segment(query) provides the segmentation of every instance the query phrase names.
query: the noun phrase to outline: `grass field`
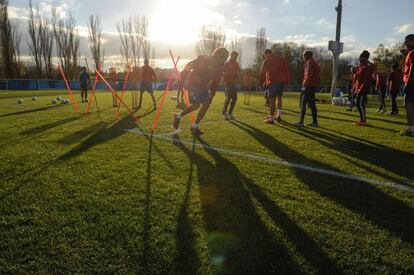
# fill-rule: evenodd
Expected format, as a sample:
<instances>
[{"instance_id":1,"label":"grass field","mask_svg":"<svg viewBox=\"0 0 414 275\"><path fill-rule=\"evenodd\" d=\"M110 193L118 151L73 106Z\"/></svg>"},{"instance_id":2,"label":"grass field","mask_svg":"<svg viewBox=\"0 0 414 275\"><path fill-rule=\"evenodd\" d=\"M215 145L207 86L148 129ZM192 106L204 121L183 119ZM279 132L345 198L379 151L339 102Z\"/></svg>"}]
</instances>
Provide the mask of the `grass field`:
<instances>
[{"instance_id":1,"label":"grass field","mask_svg":"<svg viewBox=\"0 0 414 275\"><path fill-rule=\"evenodd\" d=\"M50 99L64 91L38 92L0 92L0 273L43 273L198 274L338 273L357 274L375 273L414 274L414 138L398 137L395 133L405 129L404 112L398 117L376 114L377 101L372 99L368 117L369 127L359 128L351 124L358 119L357 112L347 113L344 108L318 104L321 128L298 129L290 125L298 120L298 95L289 93L285 98L284 124L265 126L262 122L266 112L262 96L252 96L250 106L244 105L242 95L235 114L239 120L232 123L223 120L220 112L224 98L220 92L201 127L206 134L196 140L189 133L190 119L185 117L179 136L170 136L172 117L176 111L174 101L168 99L155 135L148 134L155 114L146 112L150 99L146 96L139 130L123 108L121 119L115 120L110 94L98 94L102 118L94 111L89 115L78 116L71 105L50 105ZM26 101L22 106L15 103L20 96ZM37 101L30 101L32 95L40 96Z\"/></svg>"}]
</instances>

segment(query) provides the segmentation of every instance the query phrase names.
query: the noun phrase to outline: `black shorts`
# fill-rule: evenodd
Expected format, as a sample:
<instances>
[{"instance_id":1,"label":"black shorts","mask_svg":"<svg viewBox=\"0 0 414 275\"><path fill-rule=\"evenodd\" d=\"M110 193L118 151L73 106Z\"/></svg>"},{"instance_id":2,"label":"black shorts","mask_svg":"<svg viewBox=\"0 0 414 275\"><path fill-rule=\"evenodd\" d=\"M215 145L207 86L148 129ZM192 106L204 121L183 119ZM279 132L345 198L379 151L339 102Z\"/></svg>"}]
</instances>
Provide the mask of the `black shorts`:
<instances>
[{"instance_id":1,"label":"black shorts","mask_svg":"<svg viewBox=\"0 0 414 275\"><path fill-rule=\"evenodd\" d=\"M285 88L285 84L280 83L276 83L269 86L267 90L267 94L269 98L275 98L279 96L283 96L284 88Z\"/></svg>"},{"instance_id":2,"label":"black shorts","mask_svg":"<svg viewBox=\"0 0 414 275\"><path fill-rule=\"evenodd\" d=\"M411 83L407 85L406 86L404 90L405 96L405 103L414 103L414 83Z\"/></svg>"},{"instance_id":3,"label":"black shorts","mask_svg":"<svg viewBox=\"0 0 414 275\"><path fill-rule=\"evenodd\" d=\"M151 82L143 81L142 83L141 81L140 90L141 92L145 92L146 91L150 93L151 93L155 92L153 91L153 87Z\"/></svg>"},{"instance_id":4,"label":"black shorts","mask_svg":"<svg viewBox=\"0 0 414 275\"><path fill-rule=\"evenodd\" d=\"M235 84L224 83L226 84L224 84L225 88L225 93L226 97L228 97L232 98L237 97L237 88Z\"/></svg>"},{"instance_id":5,"label":"black shorts","mask_svg":"<svg viewBox=\"0 0 414 275\"><path fill-rule=\"evenodd\" d=\"M88 88L88 84L86 83L81 83L80 86L81 90L87 90Z\"/></svg>"}]
</instances>

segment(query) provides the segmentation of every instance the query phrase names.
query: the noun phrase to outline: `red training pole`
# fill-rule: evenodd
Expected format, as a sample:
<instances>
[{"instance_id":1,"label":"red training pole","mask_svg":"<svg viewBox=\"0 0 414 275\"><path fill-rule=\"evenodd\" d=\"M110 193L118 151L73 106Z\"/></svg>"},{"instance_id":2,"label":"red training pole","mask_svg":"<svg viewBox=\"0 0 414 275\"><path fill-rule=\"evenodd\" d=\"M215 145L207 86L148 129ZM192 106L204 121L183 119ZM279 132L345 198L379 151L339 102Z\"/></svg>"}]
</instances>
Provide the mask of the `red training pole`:
<instances>
[{"instance_id":1,"label":"red training pole","mask_svg":"<svg viewBox=\"0 0 414 275\"><path fill-rule=\"evenodd\" d=\"M151 130L153 131L151 132L155 132L157 123L164 104L165 103L165 99L171 83L173 76L174 78L174 73L170 75L166 88L162 96L162 98L160 104L160 105L157 110L155 119L154 120ZM177 64L180 58L179 56L177 59L177 61L176 62L173 56L172 58L174 65L175 69Z\"/></svg>"},{"instance_id":2,"label":"red training pole","mask_svg":"<svg viewBox=\"0 0 414 275\"><path fill-rule=\"evenodd\" d=\"M79 108L73 95L72 90L71 90L65 75L63 70L60 64L58 64L58 67L61 74L63 78L66 85L68 91L70 95L72 101L74 105L74 107L77 113L79 113Z\"/></svg>"},{"instance_id":3,"label":"red training pole","mask_svg":"<svg viewBox=\"0 0 414 275\"><path fill-rule=\"evenodd\" d=\"M179 73L177 66L178 62L178 58L176 63L175 61L174 63L174 58L173 54L171 50L169 50L169 52L174 64L174 69L178 77ZM183 88L182 92L184 93L184 99L187 106L187 108L190 104L191 106L188 94L188 91L187 91ZM195 117L194 112L191 112L190 115L191 120L194 125L195 119Z\"/></svg>"},{"instance_id":4,"label":"red training pole","mask_svg":"<svg viewBox=\"0 0 414 275\"><path fill-rule=\"evenodd\" d=\"M124 83L122 90L121 97L122 101L124 99L124 95L126 88L127 83L129 78L129 76L131 69L131 65L128 65L128 69ZM116 117L119 118L120 114L120 110L121 104L118 104L117 113L116 112Z\"/></svg>"},{"instance_id":5,"label":"red training pole","mask_svg":"<svg viewBox=\"0 0 414 275\"><path fill-rule=\"evenodd\" d=\"M105 84L111 91L113 95L119 99L121 103L125 106L130 113L135 122L138 122L138 119L135 114L119 96L101 74L99 71L96 71L96 72Z\"/></svg>"},{"instance_id":6,"label":"red training pole","mask_svg":"<svg viewBox=\"0 0 414 275\"><path fill-rule=\"evenodd\" d=\"M95 95L96 88L98 79L100 78L98 77L100 76L96 75L93 86L92 88L93 88L90 98L90 99L87 106L86 113L89 113L92 100ZM102 69L102 64L101 64L98 69L98 71L101 71Z\"/></svg>"}]
</instances>

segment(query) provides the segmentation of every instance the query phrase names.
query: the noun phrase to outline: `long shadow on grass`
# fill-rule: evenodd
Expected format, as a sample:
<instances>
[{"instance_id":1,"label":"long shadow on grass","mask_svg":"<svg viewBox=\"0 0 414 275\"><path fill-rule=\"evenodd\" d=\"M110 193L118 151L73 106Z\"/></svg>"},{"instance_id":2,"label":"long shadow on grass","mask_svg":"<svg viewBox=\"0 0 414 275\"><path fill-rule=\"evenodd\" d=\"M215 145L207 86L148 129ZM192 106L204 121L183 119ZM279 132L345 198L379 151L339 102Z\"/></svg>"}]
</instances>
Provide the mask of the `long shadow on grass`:
<instances>
[{"instance_id":1,"label":"long shadow on grass","mask_svg":"<svg viewBox=\"0 0 414 275\"><path fill-rule=\"evenodd\" d=\"M83 129L76 132L70 134L60 139L58 142L67 145L69 145L77 142L85 137L95 133L100 130L103 129L109 125L109 123L107 122L100 121Z\"/></svg>"},{"instance_id":2,"label":"long shadow on grass","mask_svg":"<svg viewBox=\"0 0 414 275\"><path fill-rule=\"evenodd\" d=\"M326 133L319 129L297 128L287 124L282 126L287 130L315 140L321 144L335 151L341 152L346 155L362 160L382 168L385 170L404 177L411 181L414 177L414 173L412 169L412 162L414 158L414 155L406 152L391 148L371 142L367 143L362 142L348 136L345 138L335 133L335 131L331 131L331 133ZM403 185L407 185L406 183L402 183Z\"/></svg>"},{"instance_id":3,"label":"long shadow on grass","mask_svg":"<svg viewBox=\"0 0 414 275\"><path fill-rule=\"evenodd\" d=\"M49 130L53 128L58 127L65 124L75 121L80 119L79 115L74 117L67 118L57 121L47 124L39 126L36 127L31 129L25 130L20 133L20 135L36 135Z\"/></svg>"},{"instance_id":4,"label":"long shadow on grass","mask_svg":"<svg viewBox=\"0 0 414 275\"><path fill-rule=\"evenodd\" d=\"M151 221L151 211L150 213L151 205L151 186L152 164L152 155L153 141L153 137L151 134L149 137L149 145L147 163L147 169L146 171L147 175L146 180L145 199L144 222L144 235L143 237L144 241L144 245L143 264L144 270L150 270L149 268L151 256L150 245L151 239L150 241Z\"/></svg>"},{"instance_id":5,"label":"long shadow on grass","mask_svg":"<svg viewBox=\"0 0 414 275\"><path fill-rule=\"evenodd\" d=\"M395 124L400 125L407 126L407 123L402 122L398 121L391 120L369 116L368 118L367 116L367 120L371 120L378 121L386 123ZM353 116L353 115L349 113L345 113L339 112L334 111L333 113L339 114L347 116Z\"/></svg>"},{"instance_id":6,"label":"long shadow on grass","mask_svg":"<svg viewBox=\"0 0 414 275\"><path fill-rule=\"evenodd\" d=\"M62 105L52 105L54 106L50 106L33 109L22 111L11 113L0 115L0 117L6 117L18 115L29 114L41 111L46 111L48 110L62 107Z\"/></svg>"},{"instance_id":7,"label":"long shadow on grass","mask_svg":"<svg viewBox=\"0 0 414 275\"><path fill-rule=\"evenodd\" d=\"M341 272L328 256L323 252L315 241L287 215L276 205L260 187L241 173L235 165L221 155L218 151L210 149L210 145L200 138L199 142L205 146L206 150L215 160L217 164L215 165L225 167L227 171L235 174L240 178L248 192L254 196L254 197L266 211L275 224L277 224L284 232L291 243L293 243L296 249L313 267L319 273L328 273L332 274L341 273Z\"/></svg>"},{"instance_id":8,"label":"long shadow on grass","mask_svg":"<svg viewBox=\"0 0 414 275\"><path fill-rule=\"evenodd\" d=\"M175 140L174 144L184 152L197 168L200 197L205 229L207 233L208 248L210 253L210 262L213 274L255 274L284 273L300 273L301 271L292 260L286 247L277 240L273 234L268 231L257 212L246 186L255 185L250 180L243 176L233 164L222 158L214 165L204 157L190 150L180 142ZM190 254L184 258L178 256L176 260L185 261L176 265L180 267L189 264L184 271L194 271L197 267L193 250L194 244L193 230L189 223L188 218L180 217L178 227L184 234L188 234L190 238L180 237L180 241L185 243L179 245L179 249L190 247ZM178 255L182 255L183 251L179 251ZM186 215L184 211L179 215Z\"/></svg>"},{"instance_id":9,"label":"long shadow on grass","mask_svg":"<svg viewBox=\"0 0 414 275\"><path fill-rule=\"evenodd\" d=\"M58 160L64 161L62 160L70 159L83 153L84 152L97 145L102 144L117 138L122 135L126 133L125 129L132 129L135 125L132 120L130 116L126 116L110 126L105 128L101 128L85 140L83 141L77 146L65 154L59 157Z\"/></svg>"},{"instance_id":10,"label":"long shadow on grass","mask_svg":"<svg viewBox=\"0 0 414 275\"><path fill-rule=\"evenodd\" d=\"M176 272L184 274L196 274L200 264L195 247L196 239L194 228L191 221L188 216L188 212L190 197L193 182L194 158L195 146L193 145L191 153L189 152L190 163L189 168L189 176L188 176L186 189L177 220L176 242L177 244L177 254L175 260L175 264ZM188 150L182 144L174 143L183 150ZM195 142L195 139L192 141Z\"/></svg>"},{"instance_id":11,"label":"long shadow on grass","mask_svg":"<svg viewBox=\"0 0 414 275\"><path fill-rule=\"evenodd\" d=\"M388 230L406 241L413 242L414 238L412 233L414 217L414 210L402 202L389 196L372 185L362 182L357 182L354 180L341 179L340 181L335 176L322 175L315 173L298 169L292 168L301 181L320 194L365 217L372 222ZM291 149L285 144L276 139L267 133L245 123L239 122L234 124L244 130L258 141L265 147L272 151L275 155L286 161L342 173L333 167L316 160L311 159L296 151ZM358 149L363 151L363 148Z\"/></svg>"}]
</instances>

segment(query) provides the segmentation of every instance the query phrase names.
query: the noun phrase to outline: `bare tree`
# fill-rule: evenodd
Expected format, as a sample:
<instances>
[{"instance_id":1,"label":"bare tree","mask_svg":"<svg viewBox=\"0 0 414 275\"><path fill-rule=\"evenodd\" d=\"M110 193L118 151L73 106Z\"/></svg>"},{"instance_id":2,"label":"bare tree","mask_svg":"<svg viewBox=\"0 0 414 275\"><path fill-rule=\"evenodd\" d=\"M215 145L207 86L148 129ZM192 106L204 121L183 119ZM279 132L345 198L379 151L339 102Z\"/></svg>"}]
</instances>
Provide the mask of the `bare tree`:
<instances>
[{"instance_id":1,"label":"bare tree","mask_svg":"<svg viewBox=\"0 0 414 275\"><path fill-rule=\"evenodd\" d=\"M117 31L118 31L121 42L121 54L123 61L124 64L128 64L130 62L131 54L131 45L130 34L129 36L130 31L129 26L130 28L129 19L127 20L122 19L121 23L117 23Z\"/></svg>"},{"instance_id":2,"label":"bare tree","mask_svg":"<svg viewBox=\"0 0 414 275\"><path fill-rule=\"evenodd\" d=\"M258 30L257 31L256 41L255 58L254 63L260 67L260 65L263 60L263 58L262 58L267 46L267 40L265 27L264 29L263 27Z\"/></svg>"},{"instance_id":3,"label":"bare tree","mask_svg":"<svg viewBox=\"0 0 414 275\"><path fill-rule=\"evenodd\" d=\"M47 79L51 79L52 75L52 62L53 50L54 42L53 38L54 38L52 26L51 28L50 24L50 20L46 17L42 17L41 24L42 25L40 34L40 48L44 66L44 71Z\"/></svg>"},{"instance_id":4,"label":"bare tree","mask_svg":"<svg viewBox=\"0 0 414 275\"><path fill-rule=\"evenodd\" d=\"M27 43L29 51L33 58L35 65L35 70L36 74L39 79L42 77L42 62L41 41L40 36L42 31L43 25L41 21L41 17L39 13L39 9L37 6L34 10L32 0L29 0L29 10L28 8L29 15L28 26L29 40Z\"/></svg>"},{"instance_id":5,"label":"bare tree","mask_svg":"<svg viewBox=\"0 0 414 275\"><path fill-rule=\"evenodd\" d=\"M231 51L235 51L239 54L238 59L238 63L241 64L242 64L242 59L243 55L242 46L239 38L236 37L232 39L230 43L230 47Z\"/></svg>"},{"instance_id":6,"label":"bare tree","mask_svg":"<svg viewBox=\"0 0 414 275\"><path fill-rule=\"evenodd\" d=\"M67 20L59 19L55 8L53 8L52 13L52 22L54 35L56 43L57 53L61 63L63 64L65 73L67 74L68 78L75 79L77 73L77 69L79 54L79 46L80 42L79 38L78 33L75 27L75 19L71 14Z\"/></svg>"},{"instance_id":7,"label":"bare tree","mask_svg":"<svg viewBox=\"0 0 414 275\"><path fill-rule=\"evenodd\" d=\"M156 64L156 55L155 48L152 48L151 51L151 67L155 68Z\"/></svg>"},{"instance_id":8,"label":"bare tree","mask_svg":"<svg viewBox=\"0 0 414 275\"><path fill-rule=\"evenodd\" d=\"M95 18L92 14L89 18L88 27L89 36L90 48L93 59L95 64L95 68L98 69L103 62L104 60L104 51L102 48L102 30L101 19L99 16L95 16Z\"/></svg>"},{"instance_id":9,"label":"bare tree","mask_svg":"<svg viewBox=\"0 0 414 275\"><path fill-rule=\"evenodd\" d=\"M141 30L139 34L141 41L142 54L145 59L150 59L151 46L150 43L148 36L148 27L149 23L147 18L144 16L142 16L141 19Z\"/></svg>"},{"instance_id":10,"label":"bare tree","mask_svg":"<svg viewBox=\"0 0 414 275\"><path fill-rule=\"evenodd\" d=\"M215 27L203 25L201 29L199 34L200 38L196 45L196 53L199 55L210 55L216 48L225 46L224 45L226 40L225 31L220 27Z\"/></svg>"},{"instance_id":11,"label":"bare tree","mask_svg":"<svg viewBox=\"0 0 414 275\"><path fill-rule=\"evenodd\" d=\"M8 0L0 0L0 54L2 57L2 65L4 72L5 77L10 78L20 77L20 60L19 60L21 36L15 25L11 23L8 14Z\"/></svg>"},{"instance_id":12,"label":"bare tree","mask_svg":"<svg viewBox=\"0 0 414 275\"><path fill-rule=\"evenodd\" d=\"M142 44L141 46L142 39L140 35L142 27L141 26L141 19L139 16L135 16L133 19L134 39L132 43L133 43L133 46L134 66L139 66L141 54L141 50Z\"/></svg>"}]
</instances>

